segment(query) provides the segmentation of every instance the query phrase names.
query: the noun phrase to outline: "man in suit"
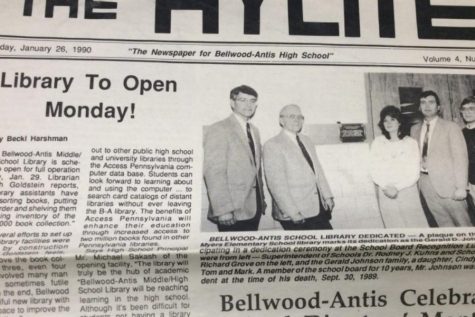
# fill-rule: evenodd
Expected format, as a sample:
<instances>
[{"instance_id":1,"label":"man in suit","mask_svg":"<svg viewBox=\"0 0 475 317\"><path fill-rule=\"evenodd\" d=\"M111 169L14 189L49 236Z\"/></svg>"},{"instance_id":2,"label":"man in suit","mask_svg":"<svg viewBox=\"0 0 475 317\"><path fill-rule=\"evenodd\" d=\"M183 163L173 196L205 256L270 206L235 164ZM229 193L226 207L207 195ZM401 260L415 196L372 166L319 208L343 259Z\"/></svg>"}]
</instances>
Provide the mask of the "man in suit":
<instances>
[{"instance_id":1,"label":"man in suit","mask_svg":"<svg viewBox=\"0 0 475 317\"><path fill-rule=\"evenodd\" d=\"M281 109L279 121L283 131L265 143L263 153L264 167L267 184L273 199L273 218L280 222L284 230L302 230L333 229L330 223L331 211L334 206L333 197L316 153L315 146L311 140L300 132L303 126L304 118L298 105L290 104Z\"/></svg>"},{"instance_id":2,"label":"man in suit","mask_svg":"<svg viewBox=\"0 0 475 317\"><path fill-rule=\"evenodd\" d=\"M469 194L467 197L468 209L471 220L473 225L475 225L475 206L474 202L475 196L475 96L470 96L463 99L461 103L460 110L463 119L465 123L465 126L462 131L467 145L468 158L469 162L468 176L469 186Z\"/></svg>"},{"instance_id":3,"label":"man in suit","mask_svg":"<svg viewBox=\"0 0 475 317\"><path fill-rule=\"evenodd\" d=\"M422 195L430 211L439 227L471 226L467 210L466 200L468 179L468 159L467 150L463 134L456 123L442 119L439 115L440 107L440 101L438 95L432 91L425 91L421 94L419 108L424 118L423 122L412 127L411 134L419 143L421 154L421 176L419 180L419 187Z\"/></svg>"},{"instance_id":4,"label":"man in suit","mask_svg":"<svg viewBox=\"0 0 475 317\"><path fill-rule=\"evenodd\" d=\"M261 165L261 144L258 129L248 121L254 116L257 106L258 93L252 88L244 84L231 90L230 95L230 103L233 113L227 118L212 125L208 129L204 138L204 177L207 188L210 205L208 218L217 224L219 231L257 231L261 215L265 210L265 205L262 186Z\"/></svg>"}]
</instances>

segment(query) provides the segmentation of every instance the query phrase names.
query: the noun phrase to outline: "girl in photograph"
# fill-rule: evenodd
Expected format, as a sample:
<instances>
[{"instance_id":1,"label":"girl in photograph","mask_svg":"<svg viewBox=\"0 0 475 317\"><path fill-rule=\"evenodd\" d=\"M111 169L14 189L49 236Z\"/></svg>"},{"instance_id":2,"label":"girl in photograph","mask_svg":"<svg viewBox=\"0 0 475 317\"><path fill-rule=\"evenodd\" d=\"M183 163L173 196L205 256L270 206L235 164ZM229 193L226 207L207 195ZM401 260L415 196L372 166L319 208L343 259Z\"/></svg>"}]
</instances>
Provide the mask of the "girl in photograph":
<instances>
[{"instance_id":1,"label":"girl in photograph","mask_svg":"<svg viewBox=\"0 0 475 317\"><path fill-rule=\"evenodd\" d=\"M401 112L396 106L385 106L380 113L380 120L378 125L382 131L382 135L375 138L371 146L370 155L371 162L370 169L371 176L378 189L378 195L379 205L383 221L386 228L405 228L409 227L418 228L428 227L428 223L425 216L421 203L418 190L416 184L419 178L420 172L420 153L418 145L416 141L405 134L402 127Z\"/></svg>"}]
</instances>

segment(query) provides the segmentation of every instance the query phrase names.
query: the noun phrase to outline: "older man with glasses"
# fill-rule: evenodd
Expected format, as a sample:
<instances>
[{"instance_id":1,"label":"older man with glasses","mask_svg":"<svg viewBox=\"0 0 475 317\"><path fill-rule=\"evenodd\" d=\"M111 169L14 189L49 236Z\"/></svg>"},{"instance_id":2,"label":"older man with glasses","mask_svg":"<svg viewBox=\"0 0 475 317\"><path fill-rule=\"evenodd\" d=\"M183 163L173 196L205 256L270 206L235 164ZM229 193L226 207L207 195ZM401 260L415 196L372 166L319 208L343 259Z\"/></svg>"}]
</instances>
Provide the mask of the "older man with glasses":
<instances>
[{"instance_id":1,"label":"older man with glasses","mask_svg":"<svg viewBox=\"0 0 475 317\"><path fill-rule=\"evenodd\" d=\"M279 121L282 131L265 143L263 152L264 168L267 184L273 199L273 216L282 226L286 230L309 230L332 229L330 222L332 210L334 206L333 197L317 156L314 144L308 137L300 133L303 126L304 118L298 105L291 105L284 106L280 112Z\"/></svg>"}]
</instances>

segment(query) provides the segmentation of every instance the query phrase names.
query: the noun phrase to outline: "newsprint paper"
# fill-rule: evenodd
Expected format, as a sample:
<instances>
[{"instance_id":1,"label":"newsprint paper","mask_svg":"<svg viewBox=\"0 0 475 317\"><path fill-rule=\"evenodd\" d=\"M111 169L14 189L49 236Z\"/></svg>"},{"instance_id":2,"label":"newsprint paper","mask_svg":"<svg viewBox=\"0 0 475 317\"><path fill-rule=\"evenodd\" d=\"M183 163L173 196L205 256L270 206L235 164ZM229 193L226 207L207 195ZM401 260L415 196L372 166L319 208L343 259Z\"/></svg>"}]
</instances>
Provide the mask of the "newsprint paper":
<instances>
[{"instance_id":1,"label":"newsprint paper","mask_svg":"<svg viewBox=\"0 0 475 317\"><path fill-rule=\"evenodd\" d=\"M350 317L475 317L475 96L475 0L150 0L0 0L0 316L167 317L207 316Z\"/></svg>"}]
</instances>

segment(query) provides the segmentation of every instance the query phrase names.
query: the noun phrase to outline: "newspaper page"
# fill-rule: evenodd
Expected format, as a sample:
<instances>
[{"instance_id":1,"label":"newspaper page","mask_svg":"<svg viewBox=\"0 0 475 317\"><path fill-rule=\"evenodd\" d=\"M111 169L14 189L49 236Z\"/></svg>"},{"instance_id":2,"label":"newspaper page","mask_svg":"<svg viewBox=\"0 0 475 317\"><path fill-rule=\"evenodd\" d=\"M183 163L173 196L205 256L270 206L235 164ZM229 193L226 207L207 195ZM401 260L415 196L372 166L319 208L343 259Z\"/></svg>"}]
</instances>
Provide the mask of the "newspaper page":
<instances>
[{"instance_id":1,"label":"newspaper page","mask_svg":"<svg viewBox=\"0 0 475 317\"><path fill-rule=\"evenodd\" d=\"M161 317L216 316L327 317L350 316L475 317L475 243L473 194L475 183L475 2L471 0L129 0L2 0L0 14L0 316Z\"/></svg>"}]
</instances>

